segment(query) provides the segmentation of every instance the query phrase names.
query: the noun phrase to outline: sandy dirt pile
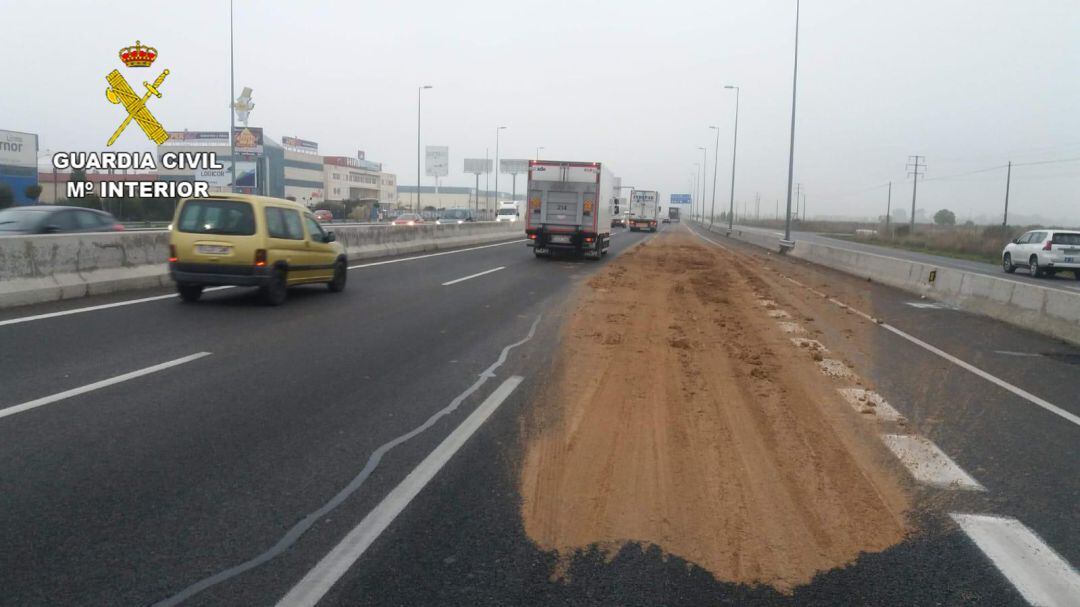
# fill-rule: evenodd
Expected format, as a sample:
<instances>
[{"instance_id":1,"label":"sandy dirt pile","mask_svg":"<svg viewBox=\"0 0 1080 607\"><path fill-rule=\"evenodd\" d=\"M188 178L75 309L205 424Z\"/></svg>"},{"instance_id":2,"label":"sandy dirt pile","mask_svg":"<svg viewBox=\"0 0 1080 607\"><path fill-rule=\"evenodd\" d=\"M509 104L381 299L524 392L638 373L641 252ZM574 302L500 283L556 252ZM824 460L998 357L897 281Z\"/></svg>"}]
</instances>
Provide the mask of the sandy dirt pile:
<instances>
[{"instance_id":1,"label":"sandy dirt pile","mask_svg":"<svg viewBox=\"0 0 1080 607\"><path fill-rule=\"evenodd\" d=\"M848 564L863 551L882 551L905 537L908 499L875 438L851 416L832 381L821 374L811 353L793 346L752 292L764 288L749 265L734 255L703 245L686 231L672 229L619 257L600 271L582 289L566 326L549 389L525 422L528 443L520 481L525 531L540 547L566 554L593 544L609 546L632 540L651 544L711 571L719 580L768 584L785 591L808 581L817 572Z\"/></svg>"}]
</instances>

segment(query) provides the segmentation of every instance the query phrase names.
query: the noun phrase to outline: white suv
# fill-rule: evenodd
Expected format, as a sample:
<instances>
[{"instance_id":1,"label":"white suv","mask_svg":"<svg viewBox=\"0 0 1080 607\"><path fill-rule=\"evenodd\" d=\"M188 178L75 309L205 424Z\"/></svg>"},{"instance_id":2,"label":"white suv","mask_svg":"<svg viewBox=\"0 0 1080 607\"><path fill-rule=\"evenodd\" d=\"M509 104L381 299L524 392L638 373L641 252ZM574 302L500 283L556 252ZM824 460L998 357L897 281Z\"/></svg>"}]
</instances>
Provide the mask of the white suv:
<instances>
[{"instance_id":1,"label":"white suv","mask_svg":"<svg viewBox=\"0 0 1080 607\"><path fill-rule=\"evenodd\" d=\"M1080 280L1080 231L1046 229L1031 231L1023 234L1007 245L1002 254L1002 266L1005 272L1012 273L1020 266L1027 266L1032 277L1051 275L1064 270L1072 271L1076 280Z\"/></svg>"}]
</instances>

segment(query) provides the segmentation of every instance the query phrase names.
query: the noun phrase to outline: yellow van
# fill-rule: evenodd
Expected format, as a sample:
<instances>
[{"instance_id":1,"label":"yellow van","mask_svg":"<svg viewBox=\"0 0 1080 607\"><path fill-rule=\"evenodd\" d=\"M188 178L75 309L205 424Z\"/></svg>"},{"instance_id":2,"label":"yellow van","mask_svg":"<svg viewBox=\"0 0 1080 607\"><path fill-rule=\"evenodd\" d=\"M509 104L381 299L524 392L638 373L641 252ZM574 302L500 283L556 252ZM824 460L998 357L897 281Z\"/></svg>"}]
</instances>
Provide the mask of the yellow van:
<instances>
[{"instance_id":1,"label":"yellow van","mask_svg":"<svg viewBox=\"0 0 1080 607\"><path fill-rule=\"evenodd\" d=\"M336 241L335 233L325 231L307 208L295 202L277 198L235 194L221 194L203 198L180 199L171 227L169 264L171 276L183 301L194 302L199 299L205 286L214 285L259 286L261 296L268 305L279 305L285 300L287 287L307 283L326 283L332 292L340 292L346 287L347 259L344 247Z\"/></svg>"}]
</instances>

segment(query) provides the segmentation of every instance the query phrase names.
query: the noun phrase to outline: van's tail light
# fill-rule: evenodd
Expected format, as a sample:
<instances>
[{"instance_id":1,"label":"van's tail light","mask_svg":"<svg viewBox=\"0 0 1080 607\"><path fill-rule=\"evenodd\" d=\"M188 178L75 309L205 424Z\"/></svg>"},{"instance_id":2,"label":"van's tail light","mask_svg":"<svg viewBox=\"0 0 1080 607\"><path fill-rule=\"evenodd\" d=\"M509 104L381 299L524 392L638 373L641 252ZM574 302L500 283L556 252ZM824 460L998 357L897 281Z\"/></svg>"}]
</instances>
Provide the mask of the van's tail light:
<instances>
[{"instance_id":1,"label":"van's tail light","mask_svg":"<svg viewBox=\"0 0 1080 607\"><path fill-rule=\"evenodd\" d=\"M1044 244L1043 249L1045 251L1051 251L1052 247L1052 240L1046 240L1048 241Z\"/></svg>"},{"instance_id":2,"label":"van's tail light","mask_svg":"<svg viewBox=\"0 0 1080 607\"><path fill-rule=\"evenodd\" d=\"M178 262L177 250L175 245L169 245L169 255L168 262Z\"/></svg>"},{"instance_id":3,"label":"van's tail light","mask_svg":"<svg viewBox=\"0 0 1080 607\"><path fill-rule=\"evenodd\" d=\"M255 253L255 267L262 267L266 266L267 260L267 251L264 249L257 249Z\"/></svg>"}]
</instances>

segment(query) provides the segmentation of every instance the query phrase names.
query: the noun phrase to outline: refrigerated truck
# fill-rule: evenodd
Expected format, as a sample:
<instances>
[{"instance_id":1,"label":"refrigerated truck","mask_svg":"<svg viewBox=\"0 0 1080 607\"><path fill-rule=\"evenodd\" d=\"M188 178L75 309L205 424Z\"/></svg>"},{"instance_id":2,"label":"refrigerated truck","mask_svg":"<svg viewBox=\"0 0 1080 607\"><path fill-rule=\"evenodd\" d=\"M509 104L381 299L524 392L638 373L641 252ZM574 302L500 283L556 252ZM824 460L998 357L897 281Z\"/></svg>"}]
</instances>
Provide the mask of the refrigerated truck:
<instances>
[{"instance_id":1,"label":"refrigerated truck","mask_svg":"<svg viewBox=\"0 0 1080 607\"><path fill-rule=\"evenodd\" d=\"M581 162L534 160L529 163L527 208L525 213L527 242L537 257L545 257L560 252L582 255L598 260L610 248L611 226L611 201L615 196L612 172L600 162Z\"/></svg>"},{"instance_id":2,"label":"refrigerated truck","mask_svg":"<svg viewBox=\"0 0 1080 607\"><path fill-rule=\"evenodd\" d=\"M631 231L647 230L656 233L659 219L659 197L657 191L637 190L632 190L630 196L630 219L629 226Z\"/></svg>"}]
</instances>

